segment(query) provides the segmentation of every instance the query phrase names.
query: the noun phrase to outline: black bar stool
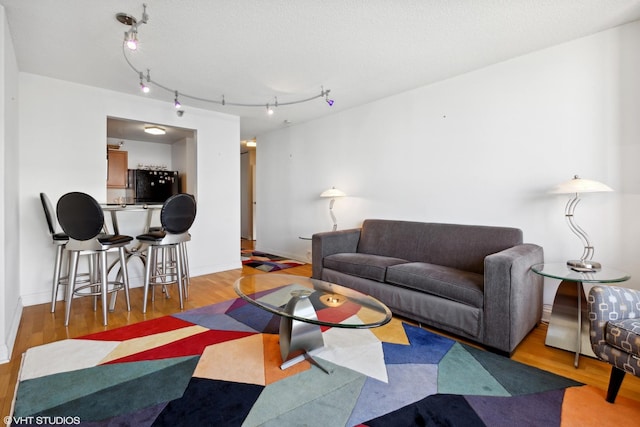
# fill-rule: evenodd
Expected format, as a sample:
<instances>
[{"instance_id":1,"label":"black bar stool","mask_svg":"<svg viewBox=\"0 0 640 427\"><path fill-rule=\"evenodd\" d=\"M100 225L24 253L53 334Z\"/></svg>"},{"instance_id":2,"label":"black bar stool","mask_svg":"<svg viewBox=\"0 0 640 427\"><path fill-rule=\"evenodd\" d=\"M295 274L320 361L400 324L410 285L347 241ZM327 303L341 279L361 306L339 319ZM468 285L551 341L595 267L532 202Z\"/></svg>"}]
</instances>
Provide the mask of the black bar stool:
<instances>
[{"instance_id":1,"label":"black bar stool","mask_svg":"<svg viewBox=\"0 0 640 427\"><path fill-rule=\"evenodd\" d=\"M149 287L162 286L166 292L166 286L174 283L177 284L180 303L180 308L184 309L184 299L183 295L188 293L189 276L186 244L192 238L188 232L195 219L196 211L196 202L194 196L187 194L177 194L167 199L163 205L160 216L162 226L161 230L155 230L135 237L141 242L147 244L146 266L144 286L143 314L146 311ZM159 250L162 254L159 261L158 256ZM154 294L152 290L152 300L154 300Z\"/></svg>"},{"instance_id":2,"label":"black bar stool","mask_svg":"<svg viewBox=\"0 0 640 427\"><path fill-rule=\"evenodd\" d=\"M48 196L44 193L40 193L40 197L48 227L49 233L53 244L56 245L56 253L52 285L51 313L55 312L55 308L59 286L67 284L67 278L62 276L62 270L65 246L69 239L69 237L65 234L57 231L57 221L54 220L54 211Z\"/></svg>"},{"instance_id":3,"label":"black bar stool","mask_svg":"<svg viewBox=\"0 0 640 427\"><path fill-rule=\"evenodd\" d=\"M117 291L124 289L128 311L130 311L129 286L125 248L126 244L133 240L132 236L103 234L104 216L103 210L95 199L87 194L79 192L71 192L62 196L57 202L57 217L60 225L69 238L64 250L69 253L70 261L68 284L66 299L65 326L68 326L73 295L84 296L94 296L94 310L96 303L96 297L101 296L103 316L103 324L107 326L107 295L112 292L112 299L111 310L114 309L115 301L114 296ZM81 284L76 280L79 254L88 254L100 258L99 267L100 278L94 273L89 283ZM119 255L121 281L108 281L109 267L107 261L107 253L116 251Z\"/></svg>"},{"instance_id":4,"label":"black bar stool","mask_svg":"<svg viewBox=\"0 0 640 427\"><path fill-rule=\"evenodd\" d=\"M70 238L64 233L58 232L57 221L55 218L55 212L48 196L44 193L40 193L40 198L43 208L49 232L52 242L56 247L56 253L53 278L52 283L51 313L55 312L57 297L60 286L66 286L68 283L68 275L64 273L63 269L65 256L64 247ZM84 282L88 281L91 273L94 269L93 256L88 256L89 273L82 274Z\"/></svg>"}]
</instances>

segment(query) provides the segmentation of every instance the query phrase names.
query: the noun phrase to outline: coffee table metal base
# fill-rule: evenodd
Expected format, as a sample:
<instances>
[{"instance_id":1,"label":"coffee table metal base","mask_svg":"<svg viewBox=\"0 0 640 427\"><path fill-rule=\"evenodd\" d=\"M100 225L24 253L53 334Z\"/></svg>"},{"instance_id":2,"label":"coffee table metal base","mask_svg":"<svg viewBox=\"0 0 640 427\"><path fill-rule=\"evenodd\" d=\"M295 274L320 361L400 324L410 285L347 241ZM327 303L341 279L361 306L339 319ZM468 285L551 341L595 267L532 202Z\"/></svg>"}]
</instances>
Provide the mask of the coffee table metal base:
<instances>
[{"instance_id":1,"label":"coffee table metal base","mask_svg":"<svg viewBox=\"0 0 640 427\"><path fill-rule=\"evenodd\" d=\"M281 355L283 362L281 366L283 370L296 364L306 359L327 373L330 373L311 356L324 348L324 342L321 331L320 325L299 321L289 317L281 317L279 334ZM292 297L285 307L285 311L293 316L306 319L317 320L317 314L309 298L310 291L303 290L294 292Z\"/></svg>"}]
</instances>

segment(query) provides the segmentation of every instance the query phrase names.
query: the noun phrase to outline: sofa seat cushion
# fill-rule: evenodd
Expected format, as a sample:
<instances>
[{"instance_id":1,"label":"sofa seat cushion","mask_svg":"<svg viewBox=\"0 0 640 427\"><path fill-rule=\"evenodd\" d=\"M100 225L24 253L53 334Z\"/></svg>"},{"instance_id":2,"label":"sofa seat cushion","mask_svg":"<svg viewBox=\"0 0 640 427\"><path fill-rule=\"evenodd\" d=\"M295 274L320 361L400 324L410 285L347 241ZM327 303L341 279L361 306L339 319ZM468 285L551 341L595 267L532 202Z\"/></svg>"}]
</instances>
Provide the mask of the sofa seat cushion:
<instances>
[{"instance_id":1,"label":"sofa seat cushion","mask_svg":"<svg viewBox=\"0 0 640 427\"><path fill-rule=\"evenodd\" d=\"M634 318L607 322L606 329L606 342L612 346L617 348L625 352L637 355L640 354L640 319Z\"/></svg>"},{"instance_id":2,"label":"sofa seat cushion","mask_svg":"<svg viewBox=\"0 0 640 427\"><path fill-rule=\"evenodd\" d=\"M377 255L354 253L340 253L327 256L323 259L323 267L363 278L374 280L380 282L385 281L387 267L409 262L403 259L389 257Z\"/></svg>"},{"instance_id":3,"label":"sofa seat cushion","mask_svg":"<svg viewBox=\"0 0 640 427\"><path fill-rule=\"evenodd\" d=\"M485 279L481 274L463 271L452 268L426 263L414 262L391 266L387 269L386 281L392 284L427 293L482 309L484 303L483 284Z\"/></svg>"}]
</instances>

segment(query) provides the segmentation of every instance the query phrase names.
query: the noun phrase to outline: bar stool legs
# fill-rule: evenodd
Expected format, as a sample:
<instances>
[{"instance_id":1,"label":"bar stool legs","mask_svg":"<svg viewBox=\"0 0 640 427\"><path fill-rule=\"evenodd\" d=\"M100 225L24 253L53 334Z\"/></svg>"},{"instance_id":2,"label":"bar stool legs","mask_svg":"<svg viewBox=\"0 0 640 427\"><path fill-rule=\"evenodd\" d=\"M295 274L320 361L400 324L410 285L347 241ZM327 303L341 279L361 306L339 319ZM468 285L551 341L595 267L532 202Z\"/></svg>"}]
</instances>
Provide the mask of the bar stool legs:
<instances>
[{"instance_id":1,"label":"bar stool legs","mask_svg":"<svg viewBox=\"0 0 640 427\"><path fill-rule=\"evenodd\" d=\"M182 259L184 268L184 272L183 270L185 280L184 283L184 290L185 298L188 298L188 295L190 283L190 274L188 256L186 242L182 242L178 245L181 247L182 255Z\"/></svg>"},{"instance_id":2,"label":"bar stool legs","mask_svg":"<svg viewBox=\"0 0 640 427\"><path fill-rule=\"evenodd\" d=\"M77 286L80 282L77 280L78 276L78 263L80 251L69 251L70 262L69 271L65 310L65 326L68 326L70 318L71 307L74 295L83 296L93 296L94 311L97 309L97 300L100 296L101 302L104 327L108 324L108 311L113 311L115 304L115 295L120 290L124 290L127 308L130 312L130 305L129 284L125 250L124 247L118 247L118 253L121 266L121 282L117 281L109 281L108 276L109 272L107 255L107 251L99 251L95 254L90 254L91 259L99 255L99 268L95 265L90 266L90 279L88 283L81 286ZM108 293L112 293L111 304L107 305Z\"/></svg>"},{"instance_id":3,"label":"bar stool legs","mask_svg":"<svg viewBox=\"0 0 640 427\"><path fill-rule=\"evenodd\" d=\"M184 293L185 295L184 288L185 277L184 264L184 258L182 246L180 243L175 246L176 255L175 260L176 258L177 281L177 285L179 294L180 304L181 311L184 307L183 303Z\"/></svg>"},{"instance_id":4,"label":"bar stool legs","mask_svg":"<svg viewBox=\"0 0 640 427\"><path fill-rule=\"evenodd\" d=\"M61 283L62 269L63 258L64 250L64 244L58 244L56 250L56 254L52 286L51 313L54 313L56 305L58 292L60 285L64 285L66 283Z\"/></svg>"},{"instance_id":5,"label":"bar stool legs","mask_svg":"<svg viewBox=\"0 0 640 427\"><path fill-rule=\"evenodd\" d=\"M160 213L161 229L136 236L136 240L148 244L147 263L145 271L143 313L146 313L149 288L156 285L161 285L166 292L168 283L177 284L180 302L180 308L184 309L184 298L188 293L189 271L184 242L190 241L191 237L188 231L194 221L196 213L196 205L195 198L188 194L177 194L168 198L164 203ZM158 250L162 251L162 261L158 264Z\"/></svg>"},{"instance_id":6,"label":"bar stool legs","mask_svg":"<svg viewBox=\"0 0 640 427\"><path fill-rule=\"evenodd\" d=\"M184 309L185 285L188 279L187 269L185 271L184 259L185 255L181 244L167 245L156 245L150 244L147 250L147 257L145 269L143 308L142 312L146 313L148 299L150 288L157 286L161 286L168 299L169 295L167 286L175 283L178 289L180 309ZM155 302L155 291L151 289L151 300Z\"/></svg>"},{"instance_id":7,"label":"bar stool legs","mask_svg":"<svg viewBox=\"0 0 640 427\"><path fill-rule=\"evenodd\" d=\"M55 313L58 295L60 286L68 286L69 280L68 274L63 276L64 254L65 249L64 244L57 247L55 263L52 284L51 313ZM87 277L82 279L82 283L89 283L92 279L95 269L94 254L89 255L81 253L78 255L87 257L88 265L88 272L80 274L76 276L76 284L79 283L78 277L81 276ZM67 272L70 271L70 258L67 261ZM65 289L64 296L64 301L67 301L67 292ZM95 282L98 280L93 280Z\"/></svg>"}]
</instances>

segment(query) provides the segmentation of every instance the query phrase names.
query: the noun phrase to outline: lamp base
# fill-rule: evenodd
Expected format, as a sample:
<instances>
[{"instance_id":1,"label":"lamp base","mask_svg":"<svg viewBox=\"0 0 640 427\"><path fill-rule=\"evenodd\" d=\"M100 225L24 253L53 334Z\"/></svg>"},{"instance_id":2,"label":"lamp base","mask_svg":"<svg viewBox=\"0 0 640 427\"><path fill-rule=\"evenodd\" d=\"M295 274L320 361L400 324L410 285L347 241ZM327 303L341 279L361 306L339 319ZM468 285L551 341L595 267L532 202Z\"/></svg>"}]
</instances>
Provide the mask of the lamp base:
<instances>
[{"instance_id":1,"label":"lamp base","mask_svg":"<svg viewBox=\"0 0 640 427\"><path fill-rule=\"evenodd\" d=\"M567 260L567 266L571 268L578 269L583 269L587 271L591 271L600 270L602 267L600 263L595 261L587 260Z\"/></svg>"}]
</instances>

